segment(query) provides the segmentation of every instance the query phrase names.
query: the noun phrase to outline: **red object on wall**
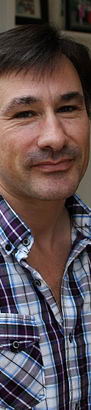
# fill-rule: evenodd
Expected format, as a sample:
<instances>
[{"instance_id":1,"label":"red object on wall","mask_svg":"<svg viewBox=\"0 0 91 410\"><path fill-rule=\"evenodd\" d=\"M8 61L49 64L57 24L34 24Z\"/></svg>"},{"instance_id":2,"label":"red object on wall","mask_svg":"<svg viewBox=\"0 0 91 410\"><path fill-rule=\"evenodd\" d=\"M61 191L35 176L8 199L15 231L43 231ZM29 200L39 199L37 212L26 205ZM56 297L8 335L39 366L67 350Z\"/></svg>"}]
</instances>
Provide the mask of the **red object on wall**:
<instances>
[{"instance_id":1,"label":"red object on wall","mask_svg":"<svg viewBox=\"0 0 91 410\"><path fill-rule=\"evenodd\" d=\"M90 25L91 23L91 10L89 10L87 14L87 20Z\"/></svg>"}]
</instances>

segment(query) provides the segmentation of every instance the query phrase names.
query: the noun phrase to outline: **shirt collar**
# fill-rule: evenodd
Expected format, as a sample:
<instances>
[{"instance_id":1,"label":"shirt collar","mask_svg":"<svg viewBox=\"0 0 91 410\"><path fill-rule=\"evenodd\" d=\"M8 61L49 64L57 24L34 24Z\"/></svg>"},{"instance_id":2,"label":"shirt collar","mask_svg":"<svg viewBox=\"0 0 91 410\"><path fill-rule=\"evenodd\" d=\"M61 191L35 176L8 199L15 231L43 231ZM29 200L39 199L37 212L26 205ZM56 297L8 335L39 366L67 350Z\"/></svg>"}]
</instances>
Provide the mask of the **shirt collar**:
<instances>
[{"instance_id":1,"label":"shirt collar","mask_svg":"<svg viewBox=\"0 0 91 410\"><path fill-rule=\"evenodd\" d=\"M2 248L4 248L7 254L11 254L13 250L18 249L22 242L24 246L29 246L30 250L34 241L31 231L31 229L26 225L9 205L3 198L4 197L0 196L0 241ZM68 209L73 223L79 234L79 240L81 236L81 239L87 238L91 241L91 209L86 205L83 202L77 195L75 195L71 197L66 201L67 210ZM29 238L29 243L28 241Z\"/></svg>"},{"instance_id":2,"label":"shirt collar","mask_svg":"<svg viewBox=\"0 0 91 410\"><path fill-rule=\"evenodd\" d=\"M71 217L72 222L77 231L78 231L79 237L84 238L82 239L86 238L90 240L91 240L91 209L85 204L84 203L79 197L79 196L75 194L75 195L69 198L66 202L67 208Z\"/></svg>"},{"instance_id":3,"label":"shirt collar","mask_svg":"<svg viewBox=\"0 0 91 410\"><path fill-rule=\"evenodd\" d=\"M0 241L1 247L5 249L5 251L7 254L11 254L13 250L17 249L22 242L26 248L27 245L29 248L29 242L30 244L30 249L33 243L33 239L32 235L31 230L20 218L15 212L3 198L4 197L0 196Z\"/></svg>"}]
</instances>

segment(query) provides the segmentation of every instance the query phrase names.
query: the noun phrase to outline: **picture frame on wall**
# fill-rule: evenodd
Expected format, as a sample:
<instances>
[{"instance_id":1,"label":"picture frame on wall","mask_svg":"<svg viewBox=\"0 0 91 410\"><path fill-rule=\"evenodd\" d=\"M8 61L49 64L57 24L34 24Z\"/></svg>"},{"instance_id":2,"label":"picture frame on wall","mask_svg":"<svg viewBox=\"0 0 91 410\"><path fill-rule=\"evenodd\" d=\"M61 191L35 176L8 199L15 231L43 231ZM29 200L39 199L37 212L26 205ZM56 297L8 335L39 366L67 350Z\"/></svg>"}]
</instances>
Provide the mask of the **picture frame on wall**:
<instances>
[{"instance_id":1,"label":"picture frame on wall","mask_svg":"<svg viewBox=\"0 0 91 410\"><path fill-rule=\"evenodd\" d=\"M35 23L48 22L48 0L16 0L16 5L15 20L15 24L19 24L17 25L24 24Z\"/></svg>"},{"instance_id":2,"label":"picture frame on wall","mask_svg":"<svg viewBox=\"0 0 91 410\"><path fill-rule=\"evenodd\" d=\"M83 32L91 32L91 0L65 0L65 13L66 27L64 27L68 30Z\"/></svg>"}]
</instances>

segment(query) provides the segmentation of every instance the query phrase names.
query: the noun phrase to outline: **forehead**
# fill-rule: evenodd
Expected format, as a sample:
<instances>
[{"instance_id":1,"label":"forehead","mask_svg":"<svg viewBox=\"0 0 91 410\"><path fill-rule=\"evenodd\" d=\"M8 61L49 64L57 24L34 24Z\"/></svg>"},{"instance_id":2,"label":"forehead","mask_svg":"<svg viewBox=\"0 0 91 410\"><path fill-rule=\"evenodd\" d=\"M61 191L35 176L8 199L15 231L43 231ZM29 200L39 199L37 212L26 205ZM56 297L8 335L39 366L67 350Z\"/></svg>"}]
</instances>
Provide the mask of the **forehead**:
<instances>
[{"instance_id":1,"label":"forehead","mask_svg":"<svg viewBox=\"0 0 91 410\"><path fill-rule=\"evenodd\" d=\"M25 74L21 72L16 75L16 73L9 74L0 78L0 107L4 104L9 102L12 98L16 98L21 97L25 95L31 94L45 101L48 96L56 98L58 94L62 94L73 91L77 91L82 93L82 87L80 79L76 69L69 59L65 56L62 56L60 60L55 67L51 74L47 69L40 77L40 74L34 72L33 70Z\"/></svg>"}]
</instances>

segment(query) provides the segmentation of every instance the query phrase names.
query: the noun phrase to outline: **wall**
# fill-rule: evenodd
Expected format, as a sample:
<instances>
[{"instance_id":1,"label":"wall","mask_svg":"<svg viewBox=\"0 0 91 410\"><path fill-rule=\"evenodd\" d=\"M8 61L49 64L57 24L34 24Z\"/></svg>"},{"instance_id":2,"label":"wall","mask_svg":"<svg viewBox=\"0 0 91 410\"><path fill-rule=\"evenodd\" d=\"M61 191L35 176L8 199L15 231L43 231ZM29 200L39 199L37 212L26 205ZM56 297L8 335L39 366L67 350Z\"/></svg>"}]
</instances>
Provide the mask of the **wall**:
<instances>
[{"instance_id":1,"label":"wall","mask_svg":"<svg viewBox=\"0 0 91 410\"><path fill-rule=\"evenodd\" d=\"M48 0L49 8L49 18L50 22L60 27L62 28L60 29L64 29L64 23L65 25L64 16L61 14L63 14L62 11L62 4L64 3L61 3L61 0ZM64 2L65 4L65 1Z\"/></svg>"},{"instance_id":2,"label":"wall","mask_svg":"<svg viewBox=\"0 0 91 410\"><path fill-rule=\"evenodd\" d=\"M0 0L0 32L7 30L14 27L15 15L15 0Z\"/></svg>"},{"instance_id":3,"label":"wall","mask_svg":"<svg viewBox=\"0 0 91 410\"><path fill-rule=\"evenodd\" d=\"M0 0L0 32L1 32L10 28L14 27L15 21L15 0ZM48 0L49 7L49 20L54 24L61 25L62 28L64 28L64 19L61 15L61 0ZM34 0L36 1L38 0Z\"/></svg>"}]
</instances>

